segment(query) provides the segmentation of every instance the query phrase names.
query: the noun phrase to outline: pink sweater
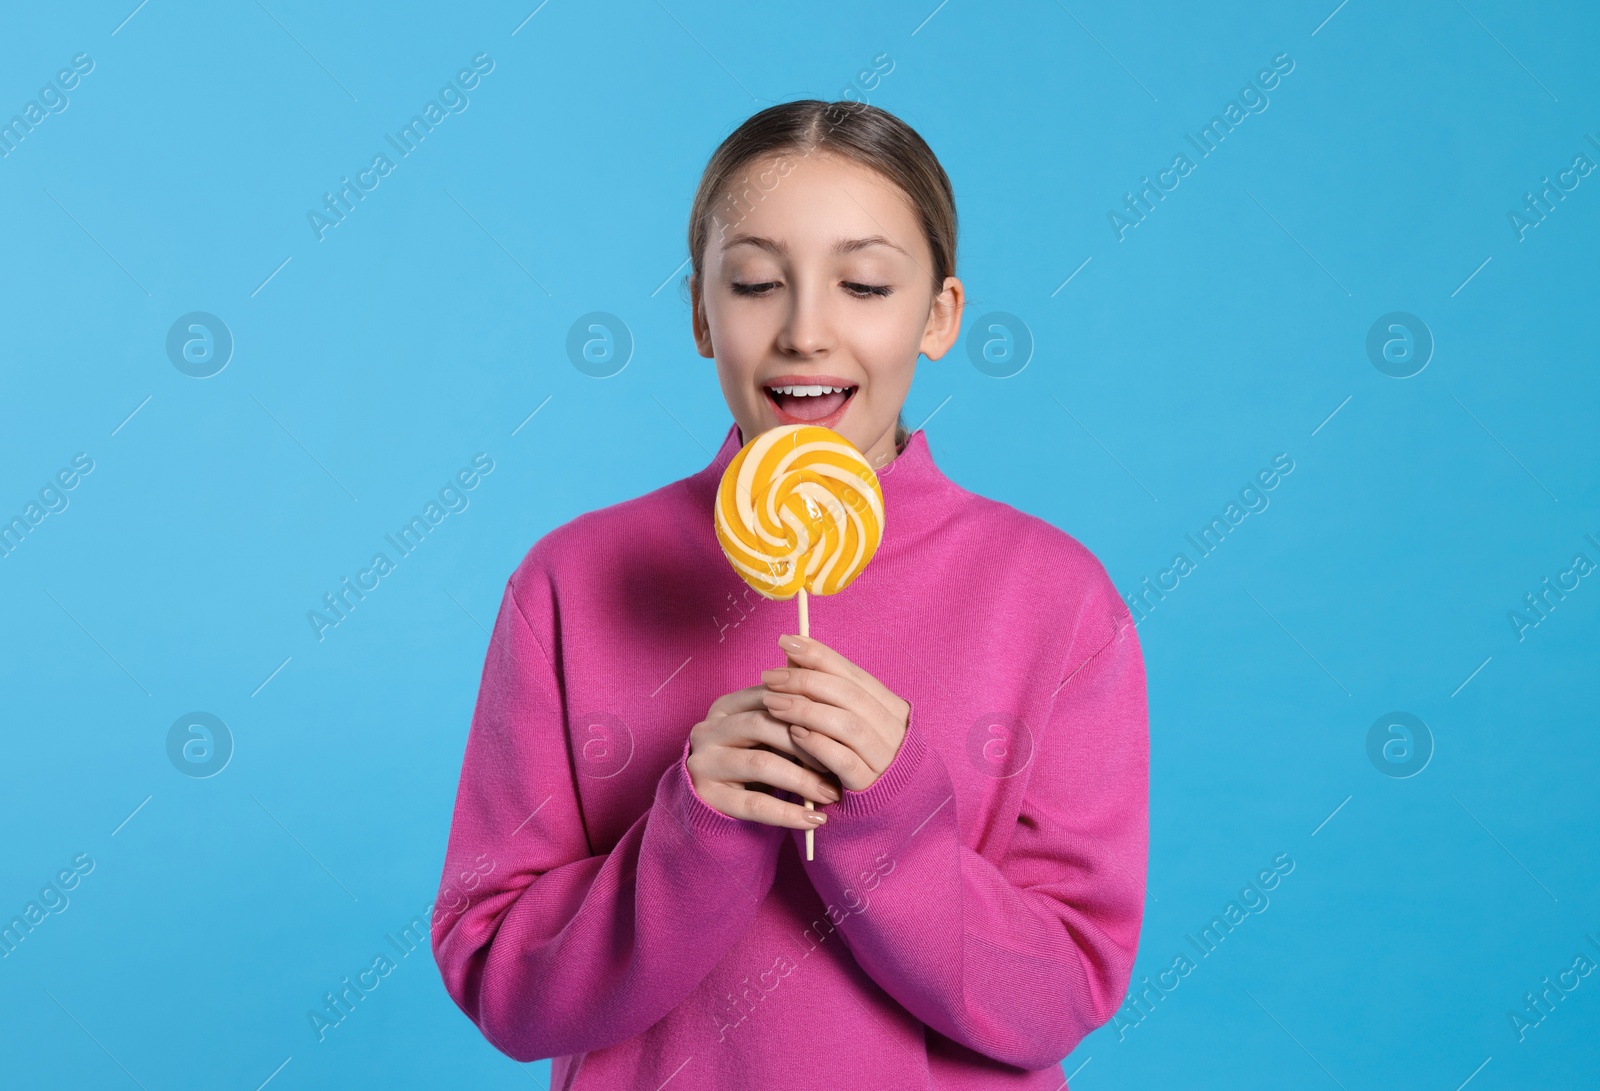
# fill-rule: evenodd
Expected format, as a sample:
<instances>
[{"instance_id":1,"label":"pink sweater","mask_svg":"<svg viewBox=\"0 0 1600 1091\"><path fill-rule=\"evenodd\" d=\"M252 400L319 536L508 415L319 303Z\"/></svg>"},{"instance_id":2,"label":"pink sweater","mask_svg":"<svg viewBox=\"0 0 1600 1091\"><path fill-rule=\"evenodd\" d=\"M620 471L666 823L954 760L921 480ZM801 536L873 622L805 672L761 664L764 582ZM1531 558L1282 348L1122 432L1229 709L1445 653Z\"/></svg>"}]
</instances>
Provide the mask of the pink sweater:
<instances>
[{"instance_id":1,"label":"pink sweater","mask_svg":"<svg viewBox=\"0 0 1600 1091\"><path fill-rule=\"evenodd\" d=\"M541 537L506 582L466 746L431 938L448 994L497 1049L521 1062L553 1057L552 1089L743 1089L1064 1088L1060 1062L1122 1003L1142 924L1147 848L1148 735L1144 664L1129 612L1094 554L1054 525L963 489L941 474L920 431L881 473L886 529L876 557L845 591L810 600L810 634L865 669L912 706L907 732L891 764L866 791L845 790L804 861L804 832L726 817L697 796L687 770L688 734L718 696L758 683L760 670L786 664L776 637L797 631L797 602L765 600L734 573L713 535L713 498L722 472L743 441L735 424L708 467L643 496L583 515Z\"/></svg>"}]
</instances>

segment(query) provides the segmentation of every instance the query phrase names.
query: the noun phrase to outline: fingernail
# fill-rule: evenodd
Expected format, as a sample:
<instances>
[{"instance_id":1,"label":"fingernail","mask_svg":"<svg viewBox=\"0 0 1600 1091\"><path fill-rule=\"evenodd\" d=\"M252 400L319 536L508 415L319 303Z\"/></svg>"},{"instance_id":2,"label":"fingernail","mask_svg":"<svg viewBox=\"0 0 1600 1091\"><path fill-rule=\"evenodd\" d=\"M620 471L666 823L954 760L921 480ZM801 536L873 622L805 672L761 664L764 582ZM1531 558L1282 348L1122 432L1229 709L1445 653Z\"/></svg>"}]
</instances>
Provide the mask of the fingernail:
<instances>
[{"instance_id":1,"label":"fingernail","mask_svg":"<svg viewBox=\"0 0 1600 1091\"><path fill-rule=\"evenodd\" d=\"M798 738L805 738L810 734L810 730L802 725L796 724L790 724L790 730L793 735Z\"/></svg>"},{"instance_id":2,"label":"fingernail","mask_svg":"<svg viewBox=\"0 0 1600 1091\"><path fill-rule=\"evenodd\" d=\"M771 669L762 671L761 677L763 684L782 684L788 681L789 677L789 671L785 669Z\"/></svg>"},{"instance_id":3,"label":"fingernail","mask_svg":"<svg viewBox=\"0 0 1600 1091\"><path fill-rule=\"evenodd\" d=\"M819 826L823 824L827 821L827 817L824 813L812 811L807 813L806 820L814 824Z\"/></svg>"},{"instance_id":4,"label":"fingernail","mask_svg":"<svg viewBox=\"0 0 1600 1091\"><path fill-rule=\"evenodd\" d=\"M789 708L792 703L792 699L788 695L769 693L761 695L768 709L781 710Z\"/></svg>"},{"instance_id":5,"label":"fingernail","mask_svg":"<svg viewBox=\"0 0 1600 1091\"><path fill-rule=\"evenodd\" d=\"M799 653L804 650L804 643L799 637L792 635L782 635L778 641L780 647L787 651Z\"/></svg>"},{"instance_id":6,"label":"fingernail","mask_svg":"<svg viewBox=\"0 0 1600 1091\"><path fill-rule=\"evenodd\" d=\"M835 803L840 801L841 797L839 792L828 786L823 787L822 797L825 802Z\"/></svg>"}]
</instances>

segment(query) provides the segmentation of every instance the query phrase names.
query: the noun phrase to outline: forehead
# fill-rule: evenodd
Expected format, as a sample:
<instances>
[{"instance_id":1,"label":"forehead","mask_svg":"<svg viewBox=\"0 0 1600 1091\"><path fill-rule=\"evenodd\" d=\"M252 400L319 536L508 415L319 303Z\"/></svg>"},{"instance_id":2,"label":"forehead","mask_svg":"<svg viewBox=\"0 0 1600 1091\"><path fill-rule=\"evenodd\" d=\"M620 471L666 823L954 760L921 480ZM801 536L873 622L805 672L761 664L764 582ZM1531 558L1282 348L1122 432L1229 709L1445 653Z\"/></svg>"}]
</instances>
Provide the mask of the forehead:
<instances>
[{"instance_id":1,"label":"forehead","mask_svg":"<svg viewBox=\"0 0 1600 1091\"><path fill-rule=\"evenodd\" d=\"M808 155L788 149L751 160L733 175L713 210L708 258L723 251L725 246L749 235L771 240L790 253L832 251L837 242L879 235L887 238L913 256L924 246L918 219L904 190L879 172L840 155L814 150ZM861 252L900 257L900 253L889 247L870 247ZM729 254L764 252L754 245L731 245Z\"/></svg>"}]
</instances>

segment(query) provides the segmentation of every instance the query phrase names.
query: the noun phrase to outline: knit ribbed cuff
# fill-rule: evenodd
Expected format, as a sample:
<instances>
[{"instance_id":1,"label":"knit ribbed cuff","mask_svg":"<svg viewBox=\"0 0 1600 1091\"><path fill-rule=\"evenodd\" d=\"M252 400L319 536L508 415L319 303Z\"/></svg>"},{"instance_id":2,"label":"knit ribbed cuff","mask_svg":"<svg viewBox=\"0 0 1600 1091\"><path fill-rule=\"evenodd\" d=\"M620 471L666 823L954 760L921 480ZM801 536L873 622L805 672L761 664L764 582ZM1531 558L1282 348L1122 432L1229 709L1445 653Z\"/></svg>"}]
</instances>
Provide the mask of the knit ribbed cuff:
<instances>
[{"instance_id":1,"label":"knit ribbed cuff","mask_svg":"<svg viewBox=\"0 0 1600 1091\"><path fill-rule=\"evenodd\" d=\"M745 837L760 838L765 832L772 840L781 837L784 828L728 816L709 805L695 790L687 766L687 758L690 752L690 742L686 740L683 751L676 763L675 777L679 780L682 799L681 815L695 833L709 839L720 840L743 832Z\"/></svg>"},{"instance_id":2,"label":"knit ribbed cuff","mask_svg":"<svg viewBox=\"0 0 1600 1091\"><path fill-rule=\"evenodd\" d=\"M842 801L827 805L829 816L864 817L882 810L895 800L916 776L928 756L928 748L922 736L916 711L913 705L908 716L907 728L898 750L889 765L869 787L861 791L844 788Z\"/></svg>"}]
</instances>

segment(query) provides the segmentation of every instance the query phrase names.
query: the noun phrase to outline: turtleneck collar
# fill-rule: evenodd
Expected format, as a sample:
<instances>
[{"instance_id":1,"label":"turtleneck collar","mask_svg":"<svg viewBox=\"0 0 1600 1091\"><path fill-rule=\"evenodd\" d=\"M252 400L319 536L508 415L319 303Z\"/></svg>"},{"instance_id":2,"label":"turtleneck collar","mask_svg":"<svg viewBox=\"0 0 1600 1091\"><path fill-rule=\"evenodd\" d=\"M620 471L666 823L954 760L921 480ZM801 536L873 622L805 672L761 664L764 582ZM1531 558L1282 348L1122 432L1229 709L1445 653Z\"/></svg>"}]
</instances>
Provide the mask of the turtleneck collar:
<instances>
[{"instance_id":1,"label":"turtleneck collar","mask_svg":"<svg viewBox=\"0 0 1600 1091\"><path fill-rule=\"evenodd\" d=\"M913 431L898 456L876 472L884 498L884 537L879 549L890 549L920 537L955 512L964 495L964 490L944 475L934 461L924 430ZM710 520L722 475L742 446L739 426L734 422L729 427L720 447L710 464L685 480Z\"/></svg>"}]
</instances>

